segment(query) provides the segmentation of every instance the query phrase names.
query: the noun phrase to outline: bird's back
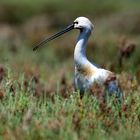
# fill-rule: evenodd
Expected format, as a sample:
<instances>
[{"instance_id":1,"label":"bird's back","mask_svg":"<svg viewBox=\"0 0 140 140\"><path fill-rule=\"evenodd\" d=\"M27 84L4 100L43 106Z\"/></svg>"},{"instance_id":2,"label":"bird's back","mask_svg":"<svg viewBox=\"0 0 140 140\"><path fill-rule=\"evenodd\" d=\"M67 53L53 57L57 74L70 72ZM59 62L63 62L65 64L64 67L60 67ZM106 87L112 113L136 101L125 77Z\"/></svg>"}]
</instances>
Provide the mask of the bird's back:
<instances>
[{"instance_id":1,"label":"bird's back","mask_svg":"<svg viewBox=\"0 0 140 140\"><path fill-rule=\"evenodd\" d=\"M110 94L119 94L115 96L120 96L120 91L119 86L118 88L118 83L117 83L115 74L109 71L104 69L98 68L91 64L88 64L83 67L75 67L75 84L76 88L80 90L80 94L82 94L83 95L85 91L89 91L93 93L97 92L97 94L104 94L106 89L109 93ZM98 93L97 91L98 88Z\"/></svg>"},{"instance_id":2,"label":"bird's back","mask_svg":"<svg viewBox=\"0 0 140 140\"><path fill-rule=\"evenodd\" d=\"M88 64L84 66L79 68L80 67L75 67L75 76L76 86L80 85L81 83L85 89L87 89L95 83L99 84L100 85L104 84L108 81L112 79L114 80L115 79L115 75L111 72L107 70L98 68L91 64Z\"/></svg>"}]
</instances>

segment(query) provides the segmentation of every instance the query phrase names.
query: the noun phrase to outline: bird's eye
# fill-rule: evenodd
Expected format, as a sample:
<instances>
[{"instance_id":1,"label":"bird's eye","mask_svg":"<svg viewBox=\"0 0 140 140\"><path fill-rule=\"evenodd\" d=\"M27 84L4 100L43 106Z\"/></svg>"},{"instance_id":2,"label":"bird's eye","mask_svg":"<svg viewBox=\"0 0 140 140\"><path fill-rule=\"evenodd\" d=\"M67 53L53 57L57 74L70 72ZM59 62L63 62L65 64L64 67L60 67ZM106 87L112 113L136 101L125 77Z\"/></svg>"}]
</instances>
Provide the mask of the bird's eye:
<instances>
[{"instance_id":1,"label":"bird's eye","mask_svg":"<svg viewBox=\"0 0 140 140\"><path fill-rule=\"evenodd\" d=\"M74 24L78 24L77 20L76 22L75 20Z\"/></svg>"}]
</instances>

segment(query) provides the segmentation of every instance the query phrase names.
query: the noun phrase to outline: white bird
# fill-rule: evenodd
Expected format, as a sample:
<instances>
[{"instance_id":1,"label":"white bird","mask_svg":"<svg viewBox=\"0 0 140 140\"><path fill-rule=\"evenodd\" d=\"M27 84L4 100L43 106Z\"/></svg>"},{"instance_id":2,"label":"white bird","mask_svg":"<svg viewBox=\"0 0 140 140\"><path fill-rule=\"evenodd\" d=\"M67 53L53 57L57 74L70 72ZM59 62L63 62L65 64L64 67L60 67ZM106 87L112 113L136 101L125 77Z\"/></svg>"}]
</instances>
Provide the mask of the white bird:
<instances>
[{"instance_id":1,"label":"white bird","mask_svg":"<svg viewBox=\"0 0 140 140\"><path fill-rule=\"evenodd\" d=\"M121 102L122 98L122 93L119 88L117 83L115 74L110 71L100 68L93 64L87 59L86 52L87 43L92 31L94 28L93 24L91 22L88 18L84 17L79 17L75 19L73 23L68 26L64 29L52 36L46 39L45 39L35 46L33 50L35 51L38 48L42 46L49 41L50 41L63 34L73 29L79 29L80 31L79 38L78 36L77 42L75 48L74 54L75 70L75 76L74 81L75 79L75 85L76 89L80 90L80 95L82 96L86 90L87 91L91 90L94 86L94 85L97 84L100 86L105 86L109 95L115 95Z\"/></svg>"}]
</instances>

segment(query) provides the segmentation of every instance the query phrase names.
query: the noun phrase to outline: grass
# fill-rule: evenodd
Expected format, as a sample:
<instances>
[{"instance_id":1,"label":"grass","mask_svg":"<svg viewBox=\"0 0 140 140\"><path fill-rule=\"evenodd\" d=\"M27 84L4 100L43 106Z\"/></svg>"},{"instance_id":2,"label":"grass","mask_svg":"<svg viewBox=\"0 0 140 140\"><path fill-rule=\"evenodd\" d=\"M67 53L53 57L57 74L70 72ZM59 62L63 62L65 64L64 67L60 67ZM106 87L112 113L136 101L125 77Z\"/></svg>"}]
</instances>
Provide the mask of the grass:
<instances>
[{"instance_id":1,"label":"grass","mask_svg":"<svg viewBox=\"0 0 140 140\"><path fill-rule=\"evenodd\" d=\"M139 47L140 43L139 12L139 0L123 0L116 1L112 0L105 1L101 0L89 1L85 2L84 0L78 1L51 0L46 1L42 0L38 1L26 0L22 1L14 0L7 1L1 0L0 5L0 92L0 140L31 139L68 140L89 140L96 139L111 140L140 139L140 79L140 63ZM113 97L108 99L106 103L101 102L93 96L87 93L81 100L78 91L76 93L73 88L74 67L73 58L73 53L77 31L73 31L65 36L52 42L36 52L32 52L33 44L45 36L52 34L71 21L79 15L90 17L91 21L94 22L95 28L94 32L89 41L87 51L88 58L102 67L114 71L117 75L119 82L124 94L124 101L121 106L114 102ZM136 50L128 52L134 44ZM122 62L120 65L120 58Z\"/></svg>"},{"instance_id":2,"label":"grass","mask_svg":"<svg viewBox=\"0 0 140 140\"><path fill-rule=\"evenodd\" d=\"M23 22L29 18L35 15L45 14L51 18L57 18L57 22L58 21L61 23L58 25L61 25L68 22L69 20L69 18L67 17L74 18L81 15L86 16L90 15L90 17L101 17L105 15L109 15L116 12L121 11L132 10L139 9L139 1L137 0L134 1L130 0L124 0L122 1L120 0L116 2L115 0L111 0L103 1L105 0L96 1L98 0L91 1L91 0L85 3L85 1L84 0L80 0L74 1L75 0L70 1L60 0L61 1L54 0L50 1L50 0L47 1L43 0L37 1L39 0L34 1L30 0L29 1L25 0L20 1L20 2L17 0L11 0L9 1L1 0L1 5L0 7L1 11L1 15L0 19L1 21L5 21L11 23L21 23ZM64 17L66 18L61 18Z\"/></svg>"},{"instance_id":3,"label":"grass","mask_svg":"<svg viewBox=\"0 0 140 140\"><path fill-rule=\"evenodd\" d=\"M13 73L9 70L7 70L7 75L1 84L2 90L1 89L0 114L0 134L1 139L59 139L72 139L76 140L81 139L138 139L140 138L139 129L140 131L140 108L139 110L140 102L140 98L137 90L133 91L133 93L128 93L122 106L112 103L113 100L109 100L108 104L101 103L95 98L86 94L82 100L80 98L78 92L71 92L69 98L63 98L60 92L55 92L51 98L45 94L38 99L35 95L35 81L32 79L28 80L28 84L25 84L25 79L24 75L19 75L18 79L13 80Z\"/></svg>"}]
</instances>

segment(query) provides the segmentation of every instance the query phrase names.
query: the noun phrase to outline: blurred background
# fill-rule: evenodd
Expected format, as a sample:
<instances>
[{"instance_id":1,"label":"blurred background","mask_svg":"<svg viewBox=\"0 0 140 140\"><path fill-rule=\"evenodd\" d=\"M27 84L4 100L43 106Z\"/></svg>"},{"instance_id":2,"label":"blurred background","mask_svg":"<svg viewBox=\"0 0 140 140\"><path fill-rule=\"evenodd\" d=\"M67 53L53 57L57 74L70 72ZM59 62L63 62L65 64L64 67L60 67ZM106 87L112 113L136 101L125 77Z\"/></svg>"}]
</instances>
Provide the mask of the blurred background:
<instances>
[{"instance_id":1,"label":"blurred background","mask_svg":"<svg viewBox=\"0 0 140 140\"><path fill-rule=\"evenodd\" d=\"M49 86L56 85L60 82L65 83L65 79L69 79L66 81L72 84L74 72L73 51L79 31L74 30L55 40L50 43L36 52L32 51L33 46L39 41L45 37L47 37L66 26L79 16L86 16L94 23L95 28L88 44L87 55L90 60L98 65L113 71L119 74L126 73L136 76L139 81L140 77L140 8L140 0L87 0L89 1L81 0L71 0L69 1L63 0L5 0L0 0L0 68L1 73L6 68L10 69L16 77L20 74L24 74L26 78L34 77L37 81L38 79Z\"/></svg>"}]
</instances>

